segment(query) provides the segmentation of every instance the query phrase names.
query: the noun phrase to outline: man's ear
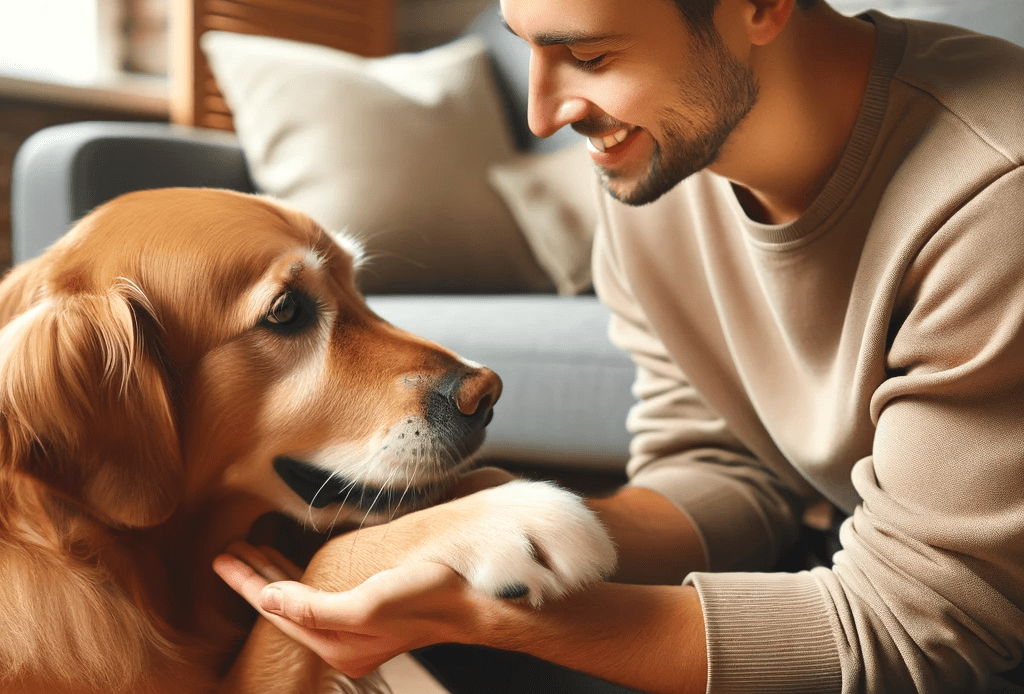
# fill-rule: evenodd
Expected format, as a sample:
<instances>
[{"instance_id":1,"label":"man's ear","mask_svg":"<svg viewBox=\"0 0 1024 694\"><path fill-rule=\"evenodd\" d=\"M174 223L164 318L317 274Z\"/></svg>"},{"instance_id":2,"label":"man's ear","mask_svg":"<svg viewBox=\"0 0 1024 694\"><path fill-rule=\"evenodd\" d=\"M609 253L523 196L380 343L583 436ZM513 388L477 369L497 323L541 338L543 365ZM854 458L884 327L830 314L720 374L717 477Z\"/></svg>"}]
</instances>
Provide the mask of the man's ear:
<instances>
[{"instance_id":1,"label":"man's ear","mask_svg":"<svg viewBox=\"0 0 1024 694\"><path fill-rule=\"evenodd\" d=\"M750 20L750 38L752 43L756 45L765 45L775 39L789 20L794 8L795 0L749 0L754 7Z\"/></svg>"},{"instance_id":2,"label":"man's ear","mask_svg":"<svg viewBox=\"0 0 1024 694\"><path fill-rule=\"evenodd\" d=\"M753 46L765 46L776 38L789 20L794 10L795 0L722 0L716 13L716 24L718 19L718 11L732 16L724 19L723 26L719 26L720 34L726 25L730 27L729 34L736 24L733 20L738 18L744 40Z\"/></svg>"},{"instance_id":3,"label":"man's ear","mask_svg":"<svg viewBox=\"0 0 1024 694\"><path fill-rule=\"evenodd\" d=\"M113 526L148 527L168 518L180 500L184 472L166 375L154 351L156 338L149 326L158 326L147 299L135 285L124 279L104 294L47 297L0 329L0 467L12 468L39 479L60 495L73 501Z\"/></svg>"}]
</instances>

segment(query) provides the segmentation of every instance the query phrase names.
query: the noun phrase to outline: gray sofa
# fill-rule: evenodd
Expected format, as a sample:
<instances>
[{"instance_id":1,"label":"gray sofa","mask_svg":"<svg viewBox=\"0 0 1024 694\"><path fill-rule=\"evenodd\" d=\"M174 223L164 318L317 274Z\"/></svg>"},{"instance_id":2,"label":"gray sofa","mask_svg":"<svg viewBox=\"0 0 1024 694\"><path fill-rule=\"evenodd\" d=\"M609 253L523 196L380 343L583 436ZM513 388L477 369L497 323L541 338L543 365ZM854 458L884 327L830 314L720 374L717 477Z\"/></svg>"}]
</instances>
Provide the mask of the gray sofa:
<instances>
[{"instance_id":1,"label":"gray sofa","mask_svg":"<svg viewBox=\"0 0 1024 694\"><path fill-rule=\"evenodd\" d=\"M579 486L611 484L622 478L630 440L623 421L633 401L630 389L635 369L626 355L609 344L606 336L607 312L592 294L569 297L550 294L372 295L368 303L389 321L437 341L498 371L506 386L484 449L486 458L540 471ZM137 189L172 186L222 187L247 192L257 191L245 156L234 134L157 124L87 122L44 129L26 142L16 157L12 198L14 257L16 262L37 255L91 208L119 194ZM532 136L525 121L529 55L527 47L502 26L496 8L482 15L469 31L487 44L511 132L520 152L554 152L580 141L569 128L544 141ZM833 0L837 8L850 13L873 5L893 14L961 24L1024 43L1024 5L1018 0L975 0L931 5L900 0Z\"/></svg>"},{"instance_id":2,"label":"gray sofa","mask_svg":"<svg viewBox=\"0 0 1024 694\"><path fill-rule=\"evenodd\" d=\"M607 311L592 294L561 296L553 292L512 294L374 295L367 298L371 307L390 322L434 340L499 372L505 384L483 452L485 458L561 480L581 488L614 484L622 478L630 440L623 421L633 401L630 390L635 370L627 355L611 345L606 337ZM14 262L36 256L92 208L120 194L137 189L177 186L226 188L246 192L258 192L235 134L162 124L85 122L44 129L28 139L16 156L12 192ZM549 152L579 141L569 129L546 141L532 136L525 123L528 49L501 26L495 10L483 16L470 30L487 42L515 141L521 152Z\"/></svg>"}]
</instances>

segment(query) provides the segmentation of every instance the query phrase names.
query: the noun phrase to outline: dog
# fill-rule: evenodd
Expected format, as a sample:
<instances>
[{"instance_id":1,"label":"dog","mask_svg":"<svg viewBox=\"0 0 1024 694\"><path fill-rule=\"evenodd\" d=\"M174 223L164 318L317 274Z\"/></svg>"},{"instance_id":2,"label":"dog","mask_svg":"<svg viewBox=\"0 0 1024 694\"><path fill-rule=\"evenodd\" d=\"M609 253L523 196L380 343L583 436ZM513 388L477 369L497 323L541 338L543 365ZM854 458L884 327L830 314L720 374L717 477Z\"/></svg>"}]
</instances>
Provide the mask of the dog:
<instances>
[{"instance_id":1,"label":"dog","mask_svg":"<svg viewBox=\"0 0 1024 694\"><path fill-rule=\"evenodd\" d=\"M331 235L308 217L265 197L210 189L163 189L128 193L92 211L41 256L14 267L0 284L0 605L0 690L13 694L306 692L314 680L338 691L359 691L362 684L322 673L323 664L260 619L250 634L235 594L215 576L210 564L228 543L245 537L257 519L276 511L316 530L380 523L402 516L421 519L370 552L348 554L359 577L424 556L453 566L477 589L538 603L609 575L615 564L615 549L599 522L578 497L546 483L518 481L449 501L452 488L474 462L503 386L495 372L385 322L369 309L354 284L363 258L355 242ZM320 576L324 584L342 588L336 577Z\"/></svg>"}]
</instances>

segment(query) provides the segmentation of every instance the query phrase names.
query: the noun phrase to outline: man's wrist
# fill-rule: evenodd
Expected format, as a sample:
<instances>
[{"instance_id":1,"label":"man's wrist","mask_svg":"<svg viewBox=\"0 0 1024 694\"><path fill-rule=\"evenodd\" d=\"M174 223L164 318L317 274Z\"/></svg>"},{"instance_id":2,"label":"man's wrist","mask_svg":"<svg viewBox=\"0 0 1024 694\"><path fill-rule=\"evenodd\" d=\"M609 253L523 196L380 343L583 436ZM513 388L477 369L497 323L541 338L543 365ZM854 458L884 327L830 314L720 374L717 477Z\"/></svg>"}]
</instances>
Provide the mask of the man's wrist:
<instances>
[{"instance_id":1,"label":"man's wrist","mask_svg":"<svg viewBox=\"0 0 1024 694\"><path fill-rule=\"evenodd\" d=\"M650 692L703 692L706 686L707 666L703 616L696 590L689 586L648 586L608 583L601 583L535 609L529 606L480 595L471 598L473 614L468 624L460 628L456 641L525 653L617 683Z\"/></svg>"},{"instance_id":2,"label":"man's wrist","mask_svg":"<svg viewBox=\"0 0 1024 694\"><path fill-rule=\"evenodd\" d=\"M688 573L707 569L707 563L704 549L699 533L687 515L659 492L641 486L625 486L609 497L591 499L587 502L605 525L619 549L619 569L613 578L620 582L670 585L681 583Z\"/></svg>"}]
</instances>

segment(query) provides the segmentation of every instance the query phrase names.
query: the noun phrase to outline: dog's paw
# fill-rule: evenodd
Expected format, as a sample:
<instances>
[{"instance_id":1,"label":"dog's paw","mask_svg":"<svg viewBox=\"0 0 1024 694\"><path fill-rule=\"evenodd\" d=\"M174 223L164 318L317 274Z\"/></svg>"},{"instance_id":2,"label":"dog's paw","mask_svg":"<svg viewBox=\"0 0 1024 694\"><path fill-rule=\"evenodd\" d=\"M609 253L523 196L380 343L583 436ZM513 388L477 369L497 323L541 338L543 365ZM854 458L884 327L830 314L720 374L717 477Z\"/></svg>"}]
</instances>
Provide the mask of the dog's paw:
<instances>
[{"instance_id":1,"label":"dog's paw","mask_svg":"<svg viewBox=\"0 0 1024 694\"><path fill-rule=\"evenodd\" d=\"M546 482L516 481L475 493L459 502L461 523L454 532L426 549L415 558L441 562L456 570L476 589L504 599L522 599L537 607L544 601L562 596L585 585L605 578L614 571L617 559L614 545L600 521L578 496Z\"/></svg>"}]
</instances>

